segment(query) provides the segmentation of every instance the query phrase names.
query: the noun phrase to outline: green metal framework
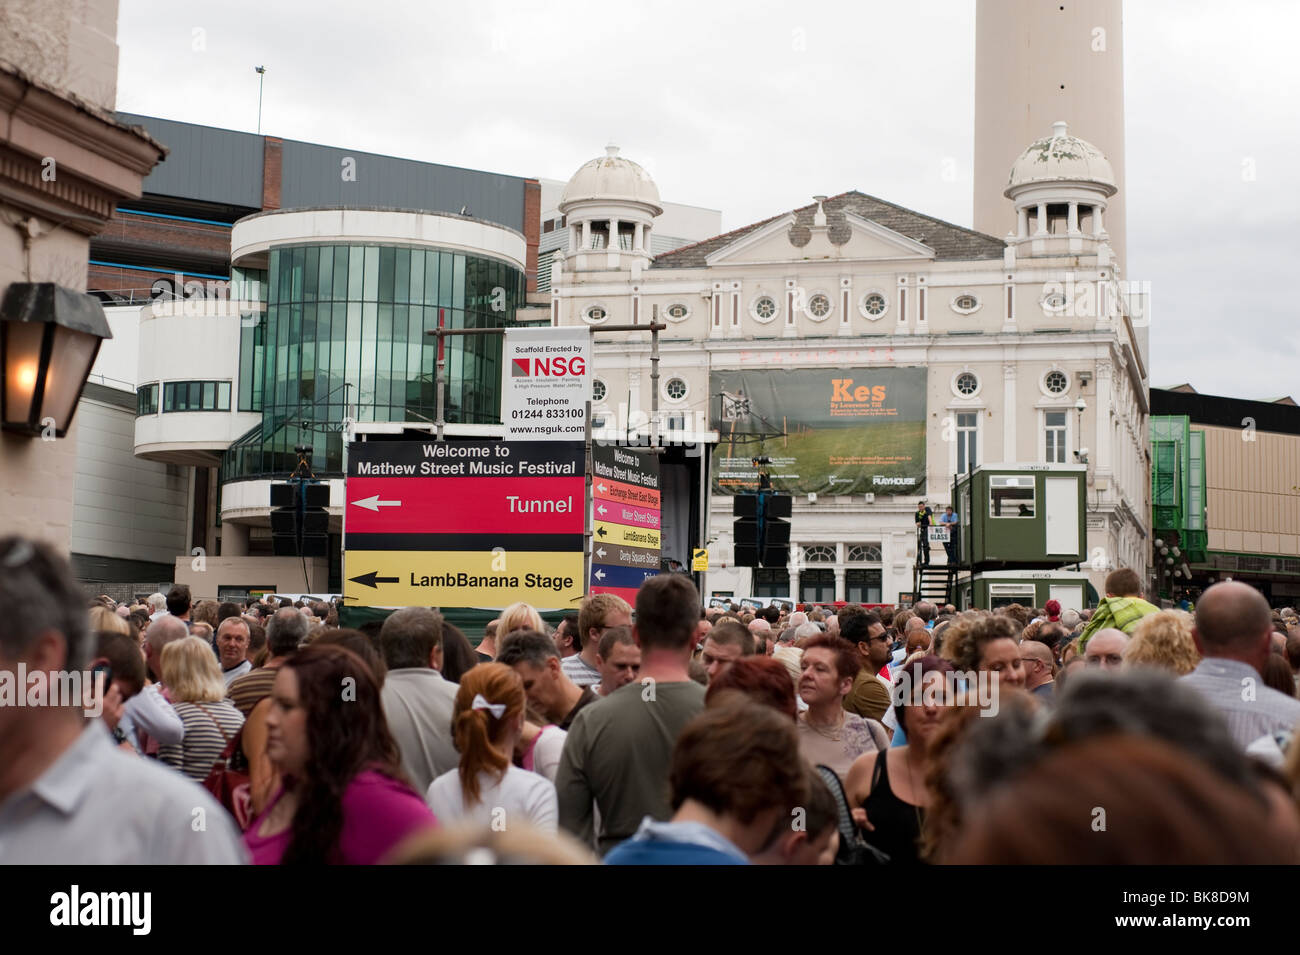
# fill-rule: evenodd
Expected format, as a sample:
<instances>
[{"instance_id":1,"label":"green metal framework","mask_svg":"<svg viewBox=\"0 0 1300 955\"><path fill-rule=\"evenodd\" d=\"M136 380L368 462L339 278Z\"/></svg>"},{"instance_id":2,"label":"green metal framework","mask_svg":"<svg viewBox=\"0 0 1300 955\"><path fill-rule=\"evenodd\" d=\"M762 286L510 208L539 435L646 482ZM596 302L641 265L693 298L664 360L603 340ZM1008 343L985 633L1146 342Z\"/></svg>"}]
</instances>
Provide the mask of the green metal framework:
<instances>
[{"instance_id":1,"label":"green metal framework","mask_svg":"<svg viewBox=\"0 0 1300 955\"><path fill-rule=\"evenodd\" d=\"M1206 559L1207 542L1206 517L1205 433L1191 428L1188 416L1154 416L1149 419L1152 457L1152 520L1156 537L1169 537L1175 532L1190 563L1203 563Z\"/></svg>"}]
</instances>

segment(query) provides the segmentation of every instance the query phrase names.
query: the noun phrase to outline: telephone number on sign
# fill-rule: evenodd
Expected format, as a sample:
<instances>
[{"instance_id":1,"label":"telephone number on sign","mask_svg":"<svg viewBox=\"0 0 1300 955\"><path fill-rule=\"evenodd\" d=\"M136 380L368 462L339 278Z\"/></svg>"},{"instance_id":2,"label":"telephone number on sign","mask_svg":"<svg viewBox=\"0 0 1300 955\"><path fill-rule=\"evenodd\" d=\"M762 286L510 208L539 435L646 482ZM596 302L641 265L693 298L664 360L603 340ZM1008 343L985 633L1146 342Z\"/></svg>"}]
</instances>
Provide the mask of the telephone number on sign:
<instances>
[{"instance_id":1,"label":"telephone number on sign","mask_svg":"<svg viewBox=\"0 0 1300 955\"><path fill-rule=\"evenodd\" d=\"M585 409L577 408L548 408L546 409L526 409L512 410L511 415L514 420L570 418L582 418Z\"/></svg>"}]
</instances>

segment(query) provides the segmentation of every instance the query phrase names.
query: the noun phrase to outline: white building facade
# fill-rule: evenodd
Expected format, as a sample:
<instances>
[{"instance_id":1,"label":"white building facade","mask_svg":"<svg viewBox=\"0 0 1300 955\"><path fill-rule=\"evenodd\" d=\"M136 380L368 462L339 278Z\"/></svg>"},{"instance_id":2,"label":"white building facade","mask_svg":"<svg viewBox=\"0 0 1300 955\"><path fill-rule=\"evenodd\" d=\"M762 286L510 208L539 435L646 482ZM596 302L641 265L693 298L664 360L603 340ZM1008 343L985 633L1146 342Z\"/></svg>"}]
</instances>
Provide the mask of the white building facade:
<instances>
[{"instance_id":1,"label":"white building facade","mask_svg":"<svg viewBox=\"0 0 1300 955\"><path fill-rule=\"evenodd\" d=\"M559 204L573 241L551 261L551 319L555 325L590 325L595 335L593 417L598 437L639 440L653 431L679 441L717 441L719 402L710 377L733 371L821 370L829 377L852 369L919 368L925 374L925 490L913 485L904 493L802 494L794 497L789 564L783 568L734 566L731 496L710 491L706 537L711 557L705 592L888 603L913 590L916 547L914 512L922 495L938 513L949 500L953 475L979 463L1087 463L1088 568L1099 591L1106 571L1125 565L1146 575L1149 491L1147 375L1136 342L1148 305L1134 306L1108 243L1103 212L1116 190L1109 164L1099 151L1058 124L1017 159L1003 197L1018 229L1004 240L973 232L856 191L846 192L666 254L651 254L658 194L644 169L612 153L591 161L573 176ZM669 326L661 333L657 413L653 408L649 334L601 338L600 325L657 321ZM627 232L628 242L600 239Z\"/></svg>"}]
</instances>

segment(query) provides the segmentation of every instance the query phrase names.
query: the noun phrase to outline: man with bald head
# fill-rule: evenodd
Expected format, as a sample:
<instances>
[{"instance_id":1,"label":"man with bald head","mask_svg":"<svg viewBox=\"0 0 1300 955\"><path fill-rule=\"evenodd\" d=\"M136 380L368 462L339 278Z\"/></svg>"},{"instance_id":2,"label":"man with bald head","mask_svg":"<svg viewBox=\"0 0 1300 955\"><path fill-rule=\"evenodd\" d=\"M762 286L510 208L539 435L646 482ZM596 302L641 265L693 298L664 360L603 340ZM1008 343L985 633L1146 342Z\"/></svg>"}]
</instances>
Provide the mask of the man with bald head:
<instances>
[{"instance_id":1,"label":"man with bald head","mask_svg":"<svg viewBox=\"0 0 1300 955\"><path fill-rule=\"evenodd\" d=\"M755 641L755 652L766 655L770 655L773 649L772 630L770 621L759 616L749 624L748 628Z\"/></svg>"},{"instance_id":2,"label":"man with bald head","mask_svg":"<svg viewBox=\"0 0 1300 955\"><path fill-rule=\"evenodd\" d=\"M1229 581L1211 586L1197 603L1192 636L1203 659L1194 671L1181 678L1184 683L1200 692L1209 703L1223 714L1233 737L1243 748L1280 730L1292 731L1300 721L1300 701L1263 685L1262 673L1271 651L1272 619L1268 603L1257 590L1241 582Z\"/></svg>"},{"instance_id":3,"label":"man with bald head","mask_svg":"<svg viewBox=\"0 0 1300 955\"><path fill-rule=\"evenodd\" d=\"M1039 698L1044 704L1051 706L1054 701L1055 689L1055 660L1051 649L1045 643L1035 640L1027 639L1020 642L1019 647L1022 664L1025 671L1025 689Z\"/></svg>"},{"instance_id":4,"label":"man with bald head","mask_svg":"<svg viewBox=\"0 0 1300 955\"><path fill-rule=\"evenodd\" d=\"M1095 633L1087 644L1084 656L1086 665L1093 668L1099 668L1105 671L1118 671L1122 668L1124 650L1129 640L1128 634L1118 628L1103 628Z\"/></svg>"},{"instance_id":5,"label":"man with bald head","mask_svg":"<svg viewBox=\"0 0 1300 955\"><path fill-rule=\"evenodd\" d=\"M183 723L165 695L165 689L161 682L161 652L166 645L189 635L187 624L174 615L166 614L150 625L144 643L147 666L155 680L127 701L119 725L127 739L143 753L155 753L160 745L174 745L182 742L184 735Z\"/></svg>"}]
</instances>

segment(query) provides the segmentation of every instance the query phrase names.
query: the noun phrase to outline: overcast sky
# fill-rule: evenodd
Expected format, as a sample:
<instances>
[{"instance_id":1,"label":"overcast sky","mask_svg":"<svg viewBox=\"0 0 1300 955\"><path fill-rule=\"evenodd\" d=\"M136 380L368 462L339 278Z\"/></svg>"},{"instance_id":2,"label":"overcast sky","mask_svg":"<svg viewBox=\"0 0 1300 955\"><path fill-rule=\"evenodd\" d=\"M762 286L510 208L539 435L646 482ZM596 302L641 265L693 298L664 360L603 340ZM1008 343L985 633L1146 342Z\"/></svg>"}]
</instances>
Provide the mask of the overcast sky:
<instances>
[{"instance_id":1,"label":"overcast sky","mask_svg":"<svg viewBox=\"0 0 1300 955\"><path fill-rule=\"evenodd\" d=\"M975 0L928 0L924 3L628 0L622 2L326 0L120 0L118 107L125 111L254 132L257 122L257 64L267 65L262 131L283 137L529 177L565 179L612 140L650 171L665 200L721 209L726 230L805 204L812 195L857 189L963 225L971 225ZM1300 73L1293 40L1300 31L1300 2L1129 0L1125 4L1128 278L1152 283L1152 385L1192 382L1201 392L1261 399L1300 393L1300 296L1290 289L1300 271L1300 108Z\"/></svg>"}]
</instances>

